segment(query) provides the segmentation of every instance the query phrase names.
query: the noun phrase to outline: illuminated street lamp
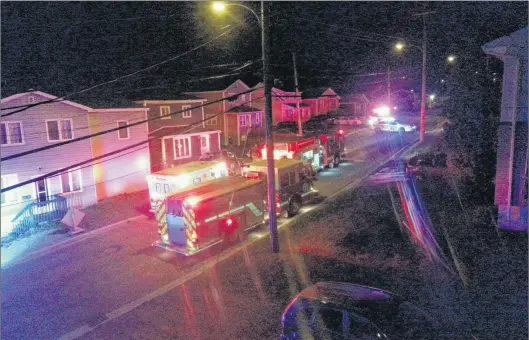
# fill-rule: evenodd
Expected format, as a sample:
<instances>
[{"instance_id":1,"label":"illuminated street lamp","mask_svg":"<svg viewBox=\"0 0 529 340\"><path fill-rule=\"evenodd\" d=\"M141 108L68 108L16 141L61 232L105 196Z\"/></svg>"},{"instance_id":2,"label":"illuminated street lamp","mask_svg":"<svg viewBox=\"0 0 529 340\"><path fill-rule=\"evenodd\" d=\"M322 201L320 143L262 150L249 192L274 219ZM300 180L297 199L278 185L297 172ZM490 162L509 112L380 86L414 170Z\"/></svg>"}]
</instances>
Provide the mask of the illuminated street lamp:
<instances>
[{"instance_id":1,"label":"illuminated street lamp","mask_svg":"<svg viewBox=\"0 0 529 340\"><path fill-rule=\"evenodd\" d=\"M398 51L402 51L405 47L405 44L401 42L397 42L395 45L395 49Z\"/></svg>"},{"instance_id":2,"label":"illuminated street lamp","mask_svg":"<svg viewBox=\"0 0 529 340\"><path fill-rule=\"evenodd\" d=\"M435 94L431 94L429 97L430 101L434 101L435 97Z\"/></svg>"},{"instance_id":3,"label":"illuminated street lamp","mask_svg":"<svg viewBox=\"0 0 529 340\"><path fill-rule=\"evenodd\" d=\"M456 59L457 58L453 55L449 55L447 58L447 62L450 63L454 63Z\"/></svg>"},{"instance_id":4,"label":"illuminated street lamp","mask_svg":"<svg viewBox=\"0 0 529 340\"><path fill-rule=\"evenodd\" d=\"M263 73L264 93L264 99L266 146L267 178L267 185L268 205L269 217L268 221L270 232L271 248L274 253L279 252L279 242L277 225L276 206L275 176L274 155L274 148L272 130L272 101L269 70L269 57L268 8L262 0L261 3L261 16L260 18L254 10L244 5L233 2L226 3L222 2L213 2L212 9L218 13L223 13L228 6L236 6L241 7L253 14L261 28L262 58Z\"/></svg>"}]
</instances>

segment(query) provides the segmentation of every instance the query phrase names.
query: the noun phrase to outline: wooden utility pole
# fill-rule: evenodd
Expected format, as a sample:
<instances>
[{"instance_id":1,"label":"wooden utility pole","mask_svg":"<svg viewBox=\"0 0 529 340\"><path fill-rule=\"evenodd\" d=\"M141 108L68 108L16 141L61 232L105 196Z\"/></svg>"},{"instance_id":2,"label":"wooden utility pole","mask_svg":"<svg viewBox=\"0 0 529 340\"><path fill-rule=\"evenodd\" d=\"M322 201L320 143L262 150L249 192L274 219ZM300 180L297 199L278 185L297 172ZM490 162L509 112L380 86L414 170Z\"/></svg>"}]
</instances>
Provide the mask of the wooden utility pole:
<instances>
[{"instance_id":1,"label":"wooden utility pole","mask_svg":"<svg viewBox=\"0 0 529 340\"><path fill-rule=\"evenodd\" d=\"M296 102L298 117L298 135L301 136L303 135L302 124L302 120L300 108L300 104L301 98L299 98L298 78L297 73L296 63L295 52L292 52L293 60L294 75L295 85L296 96L297 102Z\"/></svg>"},{"instance_id":2,"label":"wooden utility pole","mask_svg":"<svg viewBox=\"0 0 529 340\"><path fill-rule=\"evenodd\" d=\"M422 16L423 24L423 29L422 54L422 73L421 96L421 100L420 123L420 142L424 142L425 132L425 116L427 96L426 92L427 72L426 64L427 60L427 36L426 23L425 16L429 14L435 13L435 11L430 11L426 12L414 14L412 16Z\"/></svg>"},{"instance_id":3,"label":"wooden utility pole","mask_svg":"<svg viewBox=\"0 0 529 340\"><path fill-rule=\"evenodd\" d=\"M387 76L387 96L388 106L390 109L390 111L392 106L391 103L391 88L390 77L391 71L390 73L390 68L388 65Z\"/></svg>"}]
</instances>

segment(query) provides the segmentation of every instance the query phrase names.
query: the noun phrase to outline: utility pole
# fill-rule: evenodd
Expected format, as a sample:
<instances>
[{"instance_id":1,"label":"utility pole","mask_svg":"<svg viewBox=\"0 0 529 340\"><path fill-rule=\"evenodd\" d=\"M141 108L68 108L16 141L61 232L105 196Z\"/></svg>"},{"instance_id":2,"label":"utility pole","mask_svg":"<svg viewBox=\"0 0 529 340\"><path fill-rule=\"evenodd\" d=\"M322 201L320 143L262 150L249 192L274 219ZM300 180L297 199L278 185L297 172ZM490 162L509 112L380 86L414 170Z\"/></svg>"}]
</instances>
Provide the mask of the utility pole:
<instances>
[{"instance_id":1,"label":"utility pole","mask_svg":"<svg viewBox=\"0 0 529 340\"><path fill-rule=\"evenodd\" d=\"M426 67L427 59L427 38L426 21L425 16L429 14L435 13L435 11L422 12L424 13L413 14L413 16L422 16L423 24L423 29L422 54L422 73L421 96L420 123L420 142L424 142L425 132L425 121L426 103L427 97L426 93L427 71Z\"/></svg>"},{"instance_id":2,"label":"utility pole","mask_svg":"<svg viewBox=\"0 0 529 340\"><path fill-rule=\"evenodd\" d=\"M390 75L390 68L388 65L387 76L387 96L388 106L390 109L391 111L391 92Z\"/></svg>"},{"instance_id":3,"label":"utility pole","mask_svg":"<svg viewBox=\"0 0 529 340\"><path fill-rule=\"evenodd\" d=\"M295 52L292 52L293 60L294 75L295 85L296 96L297 102L296 102L298 117L298 134L299 136L303 136L302 124L302 120L300 108L300 104L301 98L298 97L299 95L298 80L296 64Z\"/></svg>"},{"instance_id":4,"label":"utility pole","mask_svg":"<svg viewBox=\"0 0 529 340\"><path fill-rule=\"evenodd\" d=\"M267 168L267 177L268 197L267 201L269 216L269 221L268 219L270 233L271 249L273 253L279 252L279 242L277 225L276 210L275 172L274 161L274 149L272 129L272 103L271 88L269 72L269 62L268 17L268 5L261 1L261 25L262 47L263 74L265 109L266 146Z\"/></svg>"}]
</instances>

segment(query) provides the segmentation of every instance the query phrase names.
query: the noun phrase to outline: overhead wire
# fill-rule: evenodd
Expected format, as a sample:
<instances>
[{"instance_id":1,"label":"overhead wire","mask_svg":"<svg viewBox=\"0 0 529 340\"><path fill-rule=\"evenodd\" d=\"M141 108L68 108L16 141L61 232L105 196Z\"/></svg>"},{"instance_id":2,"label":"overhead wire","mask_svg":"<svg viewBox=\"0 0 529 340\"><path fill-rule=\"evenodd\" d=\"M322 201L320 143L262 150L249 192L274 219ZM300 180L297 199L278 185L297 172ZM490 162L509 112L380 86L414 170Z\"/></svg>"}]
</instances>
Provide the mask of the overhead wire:
<instances>
[{"instance_id":1,"label":"overhead wire","mask_svg":"<svg viewBox=\"0 0 529 340\"><path fill-rule=\"evenodd\" d=\"M127 146L87 160L82 161L77 163L43 175L32 179L21 182L5 188L1 188L0 192L3 193L23 186L32 183L57 175L59 175L69 170L78 168L86 164L111 156L118 154L122 152L136 147L150 142L157 139L164 137L168 135L163 135L149 138L140 142ZM209 117L196 122L192 123L187 126L187 130L181 131L177 133L180 134L188 132L192 130L197 126L209 120L214 119L219 116L226 112L220 112L216 114ZM264 98L265 97L258 97L242 103L237 106L241 106ZM113 158L113 159L124 156L123 154L119 156ZM174 133L170 134L174 136Z\"/></svg>"},{"instance_id":2,"label":"overhead wire","mask_svg":"<svg viewBox=\"0 0 529 340\"><path fill-rule=\"evenodd\" d=\"M0 117L6 117L25 110L29 108L48 103L65 100L67 98L77 94L83 93L102 86L117 82L124 79L128 78L145 71L149 70L177 59L197 50L219 39L234 29L232 26L222 33L203 43L191 49L172 57L157 63L133 72L125 75L120 76L111 80L100 83L81 90L70 93L52 100L29 104L21 106L15 107L1 108L0 110L7 110L16 108L20 109L4 114L0 115Z\"/></svg>"}]
</instances>

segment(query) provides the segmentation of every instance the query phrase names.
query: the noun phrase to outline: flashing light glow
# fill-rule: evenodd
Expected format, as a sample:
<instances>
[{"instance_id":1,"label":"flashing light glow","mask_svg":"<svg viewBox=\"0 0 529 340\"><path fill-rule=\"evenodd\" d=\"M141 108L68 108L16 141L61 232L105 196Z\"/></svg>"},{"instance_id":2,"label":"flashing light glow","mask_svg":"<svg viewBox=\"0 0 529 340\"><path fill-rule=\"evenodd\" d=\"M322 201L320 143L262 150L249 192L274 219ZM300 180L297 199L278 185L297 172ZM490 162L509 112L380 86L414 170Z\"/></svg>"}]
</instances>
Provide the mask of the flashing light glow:
<instances>
[{"instance_id":1,"label":"flashing light glow","mask_svg":"<svg viewBox=\"0 0 529 340\"><path fill-rule=\"evenodd\" d=\"M370 117L368 121L369 126L370 125L374 125L378 120L378 118L376 117Z\"/></svg>"},{"instance_id":2,"label":"flashing light glow","mask_svg":"<svg viewBox=\"0 0 529 340\"><path fill-rule=\"evenodd\" d=\"M199 201L197 197L190 197L186 198L185 202L189 205L193 207L199 202Z\"/></svg>"},{"instance_id":3,"label":"flashing light glow","mask_svg":"<svg viewBox=\"0 0 529 340\"><path fill-rule=\"evenodd\" d=\"M291 151L290 150L287 154L287 158L289 159L293 159L293 154L295 154Z\"/></svg>"},{"instance_id":4,"label":"flashing light glow","mask_svg":"<svg viewBox=\"0 0 529 340\"><path fill-rule=\"evenodd\" d=\"M138 168L142 169L146 169L149 168L149 162L146 158L146 157L141 156L143 157L138 157L136 160L136 164Z\"/></svg>"},{"instance_id":5,"label":"flashing light glow","mask_svg":"<svg viewBox=\"0 0 529 340\"><path fill-rule=\"evenodd\" d=\"M340 129L338 132L341 136L342 135L344 134L344 131Z\"/></svg>"},{"instance_id":6,"label":"flashing light glow","mask_svg":"<svg viewBox=\"0 0 529 340\"><path fill-rule=\"evenodd\" d=\"M233 224L233 220L230 218L229 218L226 220L226 224L229 226L231 226Z\"/></svg>"},{"instance_id":7,"label":"flashing light glow","mask_svg":"<svg viewBox=\"0 0 529 340\"><path fill-rule=\"evenodd\" d=\"M219 1L215 2L214 2L212 6L213 10L220 13L221 12L222 12L226 9L226 5L222 2L217 2Z\"/></svg>"},{"instance_id":8,"label":"flashing light glow","mask_svg":"<svg viewBox=\"0 0 529 340\"><path fill-rule=\"evenodd\" d=\"M379 116L389 116L390 112L390 110L388 106L382 106L374 109L373 112Z\"/></svg>"},{"instance_id":9,"label":"flashing light glow","mask_svg":"<svg viewBox=\"0 0 529 340\"><path fill-rule=\"evenodd\" d=\"M181 188L188 186L190 182L190 176L185 174L175 177L176 178L171 177L170 180L174 182L178 182L179 183Z\"/></svg>"}]
</instances>

